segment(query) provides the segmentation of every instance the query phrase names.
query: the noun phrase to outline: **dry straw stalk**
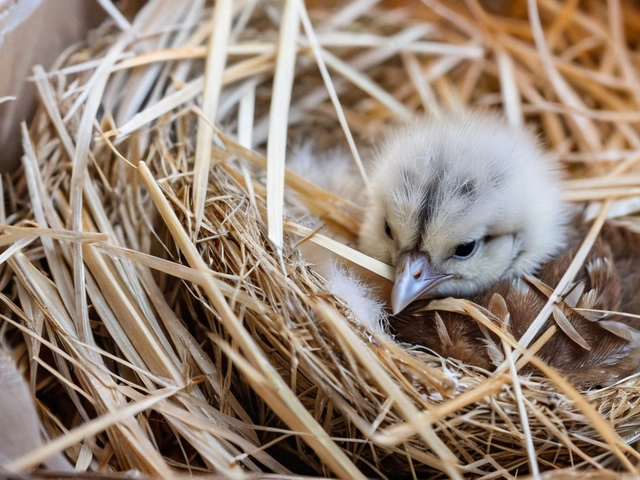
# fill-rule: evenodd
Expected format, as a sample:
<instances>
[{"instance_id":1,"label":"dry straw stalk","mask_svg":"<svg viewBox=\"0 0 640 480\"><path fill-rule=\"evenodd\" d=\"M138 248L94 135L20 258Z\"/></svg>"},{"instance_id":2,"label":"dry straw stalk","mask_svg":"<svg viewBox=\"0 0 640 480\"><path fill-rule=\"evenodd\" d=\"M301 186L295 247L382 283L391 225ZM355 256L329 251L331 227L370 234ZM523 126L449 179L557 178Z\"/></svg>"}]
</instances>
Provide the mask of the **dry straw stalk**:
<instances>
[{"instance_id":1,"label":"dry straw stalk","mask_svg":"<svg viewBox=\"0 0 640 480\"><path fill-rule=\"evenodd\" d=\"M635 377L598 391L580 392L534 355L556 330L539 331L582 264L607 218L620 217L633 224L639 206L640 112L639 57L631 46L640 42L640 7L621 0L464 1L385 2L361 0L327 6L325 2L193 1L149 0L133 19L122 16L110 2L101 1L110 17L85 43L65 51L49 72L33 69L41 106L31 124L23 129L23 169L1 182L7 205L1 213L0 297L4 347L28 377L48 441L40 448L4 464L4 468L24 472L62 450L78 470L116 475L133 468L154 479L211 473L226 477L327 475L345 478L514 477L568 467L623 469L636 475L639 387ZM437 308L465 313L502 338L506 361L492 373L401 345L363 328L341 300L327 293L325 280L309 266L296 246L317 249L344 259L384 290L393 276L392 268L355 251L372 143L392 124L424 112L436 116L445 111L489 107L502 109L512 124L532 124L552 152L568 167L564 195L571 202L589 202L594 221L574 261L527 334L518 340L499 328L472 301L449 299L435 303ZM321 151L337 148L350 152L361 181L359 197L344 198L286 170L287 148L307 139ZM294 204L322 220L321 232L287 216L286 206ZM528 362L538 367L539 377L517 374Z\"/></svg>"}]
</instances>

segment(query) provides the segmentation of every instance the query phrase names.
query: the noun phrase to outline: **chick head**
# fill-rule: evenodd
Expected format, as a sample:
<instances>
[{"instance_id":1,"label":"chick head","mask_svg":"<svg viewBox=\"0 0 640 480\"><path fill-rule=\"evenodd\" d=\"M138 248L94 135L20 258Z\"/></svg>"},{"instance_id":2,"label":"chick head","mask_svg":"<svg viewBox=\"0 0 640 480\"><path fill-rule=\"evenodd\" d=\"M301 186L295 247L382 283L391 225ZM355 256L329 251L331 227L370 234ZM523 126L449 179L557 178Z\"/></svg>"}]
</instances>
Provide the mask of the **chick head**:
<instances>
[{"instance_id":1,"label":"chick head","mask_svg":"<svg viewBox=\"0 0 640 480\"><path fill-rule=\"evenodd\" d=\"M476 113L434 119L418 119L392 132L378 151L372 183L372 192L360 233L360 246L365 253L396 267L396 279L392 294L392 308L395 315L417 298L473 295L483 292L502 279L531 273L561 249L565 234L566 212L560 196L559 175L554 164L542 151L532 134L526 130L509 126L496 114Z\"/></svg>"}]
</instances>

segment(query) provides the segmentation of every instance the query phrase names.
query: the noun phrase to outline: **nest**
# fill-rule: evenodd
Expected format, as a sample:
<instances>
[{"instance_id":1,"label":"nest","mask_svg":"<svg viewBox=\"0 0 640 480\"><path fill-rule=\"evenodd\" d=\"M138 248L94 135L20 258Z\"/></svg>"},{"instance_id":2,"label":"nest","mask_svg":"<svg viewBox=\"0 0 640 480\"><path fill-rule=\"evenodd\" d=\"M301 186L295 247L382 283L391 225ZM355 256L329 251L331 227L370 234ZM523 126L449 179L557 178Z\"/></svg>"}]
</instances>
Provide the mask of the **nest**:
<instances>
[{"instance_id":1,"label":"nest","mask_svg":"<svg viewBox=\"0 0 640 480\"><path fill-rule=\"evenodd\" d=\"M578 392L552 370L539 365L539 377L514 373L533 357L512 355L497 372L488 372L401 345L360 325L342 300L327 293L326 281L312 269L296 247L311 242L367 269L382 286L394 273L387 267L285 216L285 200L299 202L332 232L351 242L356 239L362 208L284 169L288 140L311 139L319 150L332 147L364 153L391 123L406 120L416 113L491 107L500 108L511 122L536 125L545 144L567 165L566 199L592 203L593 217L631 215L637 207L638 179L631 173L640 141L639 55L632 50L640 38L640 8L630 2L556 1L518 2L467 1L463 6L432 0L400 6L360 0L345 6L301 6L302 2L181 2L150 0L133 19L116 13L85 42L66 51L48 73L38 67L33 74L41 105L31 124L23 129L23 168L3 183L6 204L1 277L4 343L31 382L48 440L45 446L4 466L16 471L37 467L47 455L63 450L80 471L123 472L132 468L154 478L206 473L237 477L259 472L281 475L336 475L343 478L508 477L567 467L635 470L640 385L634 377L604 389ZM468 301L452 300L453 307L484 321ZM520 346L506 332L498 332L506 346L519 353Z\"/></svg>"}]
</instances>

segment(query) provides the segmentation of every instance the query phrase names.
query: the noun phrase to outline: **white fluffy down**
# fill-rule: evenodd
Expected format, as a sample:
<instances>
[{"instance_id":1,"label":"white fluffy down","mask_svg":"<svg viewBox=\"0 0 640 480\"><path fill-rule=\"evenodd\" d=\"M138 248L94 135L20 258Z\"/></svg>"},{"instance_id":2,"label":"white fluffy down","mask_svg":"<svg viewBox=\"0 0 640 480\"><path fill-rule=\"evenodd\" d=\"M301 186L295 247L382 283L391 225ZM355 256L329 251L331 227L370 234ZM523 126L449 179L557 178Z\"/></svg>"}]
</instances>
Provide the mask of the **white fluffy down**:
<instances>
[{"instance_id":1,"label":"white fluffy down","mask_svg":"<svg viewBox=\"0 0 640 480\"><path fill-rule=\"evenodd\" d=\"M332 266L328 280L330 293L343 299L353 312L357 320L374 333L388 335L387 328L387 314L384 309L384 302L380 301L371 287L364 282L356 275L351 271L334 262Z\"/></svg>"},{"instance_id":2,"label":"white fluffy down","mask_svg":"<svg viewBox=\"0 0 640 480\"><path fill-rule=\"evenodd\" d=\"M364 205L367 197L363 194L363 184L352 159L347 152L336 149L326 152L319 151L311 142L304 142L293 148L288 157L287 166L290 170L311 181L317 185L357 204ZM387 336L387 314L384 309L385 303L378 298L374 290L358 277L355 273L340 265L326 251L324 255L315 248L302 244L303 256L313 264L312 268L328 279L328 292L344 300L353 313L356 319L370 331ZM302 222L312 223L305 206L299 205L289 205L288 214ZM337 240L346 242L330 232L322 232Z\"/></svg>"},{"instance_id":3,"label":"white fluffy down","mask_svg":"<svg viewBox=\"0 0 640 480\"><path fill-rule=\"evenodd\" d=\"M315 147L313 143L306 141L293 147L287 159L287 168L293 172L311 181L315 184L344 198L356 204L364 206L367 200L363 193L364 185L351 156L348 152L337 148L326 151L321 151Z\"/></svg>"}]
</instances>

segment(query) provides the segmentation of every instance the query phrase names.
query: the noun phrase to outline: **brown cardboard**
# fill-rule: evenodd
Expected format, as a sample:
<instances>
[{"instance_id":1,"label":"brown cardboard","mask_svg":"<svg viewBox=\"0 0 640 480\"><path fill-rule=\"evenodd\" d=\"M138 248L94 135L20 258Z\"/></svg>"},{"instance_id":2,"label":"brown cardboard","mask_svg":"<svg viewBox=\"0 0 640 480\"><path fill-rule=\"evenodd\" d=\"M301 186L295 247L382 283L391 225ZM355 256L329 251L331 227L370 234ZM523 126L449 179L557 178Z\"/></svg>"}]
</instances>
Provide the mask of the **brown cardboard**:
<instances>
[{"instance_id":1,"label":"brown cardboard","mask_svg":"<svg viewBox=\"0 0 640 480\"><path fill-rule=\"evenodd\" d=\"M68 45L85 37L87 30L97 25L105 15L97 2L89 0L0 0L0 99L7 97L16 98L0 102L0 172L11 171L17 167L21 150L19 131L21 121L30 119L35 107L35 87L26 79L31 75L33 65L41 64L46 68L50 66L54 60Z\"/></svg>"}]
</instances>

